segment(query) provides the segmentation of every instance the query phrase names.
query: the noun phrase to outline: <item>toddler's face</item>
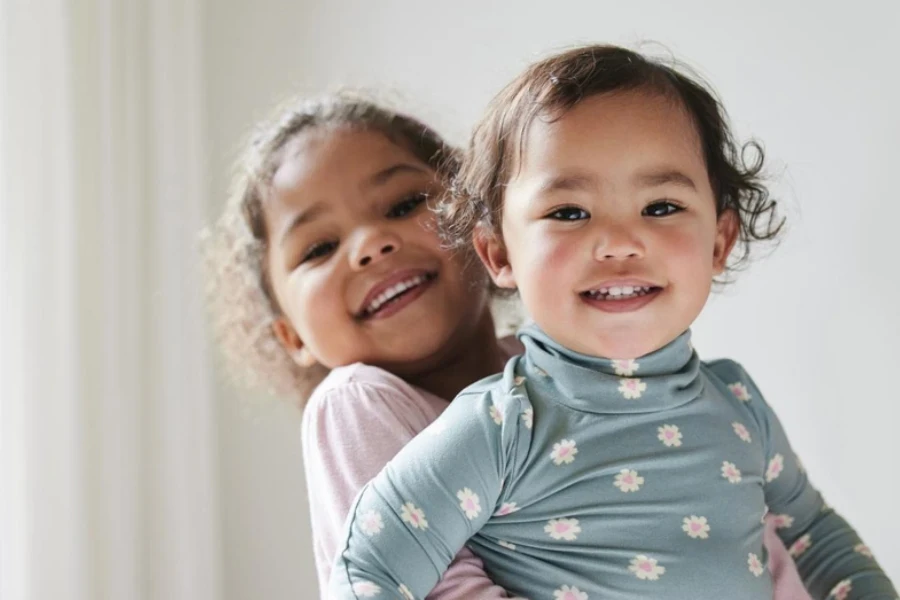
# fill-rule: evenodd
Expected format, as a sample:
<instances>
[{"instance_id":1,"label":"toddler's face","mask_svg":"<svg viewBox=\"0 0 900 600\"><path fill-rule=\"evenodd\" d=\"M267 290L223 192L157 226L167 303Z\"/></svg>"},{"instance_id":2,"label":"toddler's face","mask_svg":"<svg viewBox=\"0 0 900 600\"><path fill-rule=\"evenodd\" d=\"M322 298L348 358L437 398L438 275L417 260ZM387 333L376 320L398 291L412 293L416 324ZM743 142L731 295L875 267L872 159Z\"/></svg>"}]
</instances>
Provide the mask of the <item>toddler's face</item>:
<instances>
[{"instance_id":1,"label":"toddler's face","mask_svg":"<svg viewBox=\"0 0 900 600\"><path fill-rule=\"evenodd\" d=\"M268 260L274 292L286 316L275 323L276 334L298 363L308 365L316 361L330 368L360 362L380 366L402 374L438 361L455 339L466 339L468 330L475 327L487 304L483 285L473 289L471 272L465 269L461 260L442 250L426 200L442 190L433 170L409 151L376 132L343 128L306 131L290 142L273 180L272 192L264 203L270 245Z\"/></svg>"},{"instance_id":2,"label":"toddler's face","mask_svg":"<svg viewBox=\"0 0 900 600\"><path fill-rule=\"evenodd\" d=\"M735 239L736 221L729 212L717 219L715 203L698 136L688 114L673 100L643 92L627 92L589 97L556 121L537 118L528 131L518 170L505 192L502 225L503 245L493 242L496 264L490 267L497 284L518 288L529 314L551 337L575 351L610 358L636 358L664 346L689 327L706 303L714 274L720 273Z\"/></svg>"}]
</instances>

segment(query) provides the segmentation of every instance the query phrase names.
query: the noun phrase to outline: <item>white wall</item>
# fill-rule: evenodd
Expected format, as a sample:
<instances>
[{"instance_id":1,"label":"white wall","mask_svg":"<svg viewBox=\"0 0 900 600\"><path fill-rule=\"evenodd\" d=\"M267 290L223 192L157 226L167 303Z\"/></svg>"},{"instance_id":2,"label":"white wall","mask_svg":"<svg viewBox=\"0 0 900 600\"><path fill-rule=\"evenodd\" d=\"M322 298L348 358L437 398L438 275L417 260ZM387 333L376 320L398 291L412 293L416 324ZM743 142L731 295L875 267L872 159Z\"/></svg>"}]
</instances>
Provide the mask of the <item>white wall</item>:
<instances>
[{"instance_id":1,"label":"white wall","mask_svg":"<svg viewBox=\"0 0 900 600\"><path fill-rule=\"evenodd\" d=\"M387 86L409 100L409 107L459 141L494 92L533 58L575 42L658 40L700 69L719 91L740 132L762 138L780 182L774 188L788 210L791 228L781 249L752 267L732 289L714 300L694 329L698 347L706 357L729 355L748 366L780 415L809 472L828 499L855 524L893 578L900 582L900 520L897 515L900 397L894 379L900 339L900 272L893 254L900 215L895 168L899 163L900 79L894 35L900 20L900 3L859 0L844 11L810 0L714 4L698 1L601 2L589 0L550 4L536 0L428 2L396 0L345 2L278 2L274 0L220 0L209 3L206 42L212 189L223 195L227 167L242 131L275 100L294 90L314 91L337 84ZM314 597L296 413L286 408L263 409L251 424L230 401L221 420L227 597L310 598Z\"/></svg>"}]
</instances>

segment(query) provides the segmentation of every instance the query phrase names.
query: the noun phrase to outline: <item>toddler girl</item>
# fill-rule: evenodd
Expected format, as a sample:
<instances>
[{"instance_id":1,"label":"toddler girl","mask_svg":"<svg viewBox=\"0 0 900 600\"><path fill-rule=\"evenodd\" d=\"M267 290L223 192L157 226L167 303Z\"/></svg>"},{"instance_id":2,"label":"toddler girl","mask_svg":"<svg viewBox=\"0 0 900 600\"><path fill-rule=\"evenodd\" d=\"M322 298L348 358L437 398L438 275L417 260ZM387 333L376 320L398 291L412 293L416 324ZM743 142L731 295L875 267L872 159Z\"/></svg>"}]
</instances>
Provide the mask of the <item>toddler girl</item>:
<instances>
[{"instance_id":1,"label":"toddler girl","mask_svg":"<svg viewBox=\"0 0 900 600\"><path fill-rule=\"evenodd\" d=\"M534 322L519 333L526 354L508 361L502 373L467 388L432 425L402 450L356 500L331 582L331 598L421 598L431 589L454 554L466 544L481 557L490 576L507 590L534 598L565 600L645 598L772 598L772 584L763 543L763 519L770 510L813 598L896 598L896 591L850 526L821 500L791 449L779 421L744 368L730 360L702 362L691 345L689 328L707 300L714 278L725 273L735 243L741 241L740 262L751 241L774 238L781 227L758 175L763 161L745 168L717 100L703 86L668 66L615 46L589 46L566 52L532 66L497 96L477 130L458 179L458 188L443 208L445 230L455 240L470 241L498 287L516 289Z\"/></svg>"}]
</instances>

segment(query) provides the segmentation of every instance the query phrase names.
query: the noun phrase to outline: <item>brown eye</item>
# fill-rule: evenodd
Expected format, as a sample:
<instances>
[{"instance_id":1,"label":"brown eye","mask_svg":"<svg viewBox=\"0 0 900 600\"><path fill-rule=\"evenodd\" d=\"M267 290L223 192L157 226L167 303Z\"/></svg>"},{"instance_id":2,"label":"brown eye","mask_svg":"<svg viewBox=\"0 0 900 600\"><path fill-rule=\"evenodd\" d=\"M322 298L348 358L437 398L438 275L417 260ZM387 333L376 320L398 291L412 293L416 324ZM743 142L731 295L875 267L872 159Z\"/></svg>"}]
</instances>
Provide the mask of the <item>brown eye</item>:
<instances>
[{"instance_id":1,"label":"brown eye","mask_svg":"<svg viewBox=\"0 0 900 600\"><path fill-rule=\"evenodd\" d=\"M590 213L589 213L583 209L575 207L564 207L555 210L547 215L547 218L555 220L568 221L576 221L590 218Z\"/></svg>"},{"instance_id":2,"label":"brown eye","mask_svg":"<svg viewBox=\"0 0 900 600\"><path fill-rule=\"evenodd\" d=\"M305 253L301 261L301 264L305 263L309 261L324 257L332 253L337 247L337 242L326 242L324 243L316 244Z\"/></svg>"},{"instance_id":3,"label":"brown eye","mask_svg":"<svg viewBox=\"0 0 900 600\"><path fill-rule=\"evenodd\" d=\"M406 216L413 212L423 203L427 200L427 194L423 193L418 193L399 202L391 207L386 216L389 218L401 218Z\"/></svg>"},{"instance_id":4,"label":"brown eye","mask_svg":"<svg viewBox=\"0 0 900 600\"><path fill-rule=\"evenodd\" d=\"M684 208L669 201L658 201L647 206L642 212L642 216L657 217L663 217L683 211Z\"/></svg>"}]
</instances>

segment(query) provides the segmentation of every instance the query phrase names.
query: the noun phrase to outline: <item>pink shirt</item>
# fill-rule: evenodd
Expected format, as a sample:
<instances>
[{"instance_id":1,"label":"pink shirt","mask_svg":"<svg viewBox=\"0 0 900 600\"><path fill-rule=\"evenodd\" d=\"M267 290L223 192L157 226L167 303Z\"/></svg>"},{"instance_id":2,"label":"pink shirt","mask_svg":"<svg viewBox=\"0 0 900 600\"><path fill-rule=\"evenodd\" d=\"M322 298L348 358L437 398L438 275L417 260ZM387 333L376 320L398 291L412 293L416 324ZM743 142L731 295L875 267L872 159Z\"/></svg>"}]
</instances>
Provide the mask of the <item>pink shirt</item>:
<instances>
[{"instance_id":1,"label":"pink shirt","mask_svg":"<svg viewBox=\"0 0 900 600\"><path fill-rule=\"evenodd\" d=\"M355 364L333 370L314 391L304 412L302 423L302 445L310 508L317 575L322 588L327 583L338 547L343 538L345 520L352 503L362 486L375 476L400 449L441 414L449 402L409 384L400 378L381 369L361 364ZM441 581L428 596L429 600L495 599L508 597L504 590L493 583L485 573L481 560L464 548L451 564ZM806 600L810 598L800 580L793 562L769 522L767 529L766 545L769 551L776 600Z\"/></svg>"}]
</instances>

